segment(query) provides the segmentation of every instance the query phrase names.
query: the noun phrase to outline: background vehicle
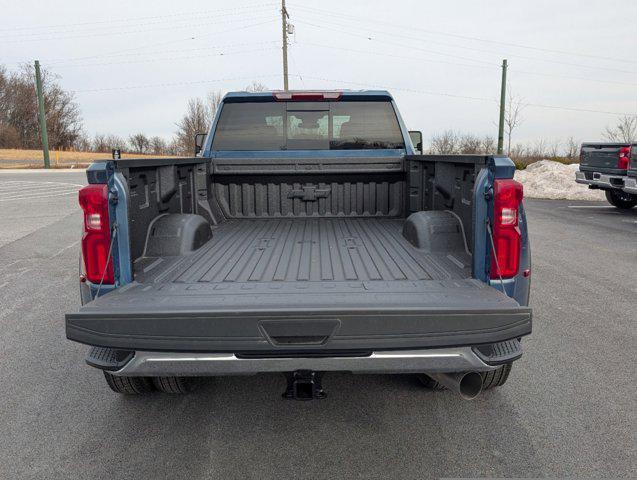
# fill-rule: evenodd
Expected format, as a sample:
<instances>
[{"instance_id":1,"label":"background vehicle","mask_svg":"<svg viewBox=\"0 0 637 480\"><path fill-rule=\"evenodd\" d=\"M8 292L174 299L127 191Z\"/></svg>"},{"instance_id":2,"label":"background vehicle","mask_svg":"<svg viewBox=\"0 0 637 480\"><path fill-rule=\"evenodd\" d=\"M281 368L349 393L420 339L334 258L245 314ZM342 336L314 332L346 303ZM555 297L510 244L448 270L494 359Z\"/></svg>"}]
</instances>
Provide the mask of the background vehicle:
<instances>
[{"instance_id":1,"label":"background vehicle","mask_svg":"<svg viewBox=\"0 0 637 480\"><path fill-rule=\"evenodd\" d=\"M428 387L446 386L471 399L483 389L504 384L513 362L522 355L519 339L531 332L531 310L528 306L530 254L521 185L513 180L514 165L507 157L415 155L411 140L390 95L383 91L355 92L300 92L228 93L197 158L124 160L95 163L87 170L89 185L79 192L84 215L82 309L66 315L67 338L93 346L86 362L103 370L113 391L138 394L154 387L166 392L185 392L194 376L284 372L288 379L287 398L321 398L321 374L327 371L419 373Z\"/></svg>"},{"instance_id":2,"label":"background vehicle","mask_svg":"<svg viewBox=\"0 0 637 480\"><path fill-rule=\"evenodd\" d=\"M637 144L631 144L631 154L627 172L627 176L624 182L624 192L632 195L637 201Z\"/></svg>"},{"instance_id":3,"label":"background vehicle","mask_svg":"<svg viewBox=\"0 0 637 480\"><path fill-rule=\"evenodd\" d=\"M589 185L589 188L600 189L604 190L609 203L621 209L628 209L637 205L637 196L625 191L624 184L630 163L631 151L631 145L627 143L584 143L581 148L580 157L580 171L576 173L576 182Z\"/></svg>"}]
</instances>

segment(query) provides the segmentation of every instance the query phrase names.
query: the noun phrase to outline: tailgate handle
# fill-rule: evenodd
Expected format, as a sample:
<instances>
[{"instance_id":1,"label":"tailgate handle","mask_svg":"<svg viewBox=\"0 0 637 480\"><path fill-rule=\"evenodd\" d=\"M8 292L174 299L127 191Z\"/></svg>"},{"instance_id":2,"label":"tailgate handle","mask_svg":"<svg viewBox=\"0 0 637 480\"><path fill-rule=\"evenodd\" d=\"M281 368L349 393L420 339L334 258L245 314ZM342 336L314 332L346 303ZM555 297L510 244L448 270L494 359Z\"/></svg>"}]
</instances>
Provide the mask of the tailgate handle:
<instances>
[{"instance_id":1,"label":"tailgate handle","mask_svg":"<svg viewBox=\"0 0 637 480\"><path fill-rule=\"evenodd\" d=\"M325 345L340 326L340 320L336 319L321 319L309 320L264 320L259 323L259 329L272 345L279 346L320 345Z\"/></svg>"},{"instance_id":2,"label":"tailgate handle","mask_svg":"<svg viewBox=\"0 0 637 480\"><path fill-rule=\"evenodd\" d=\"M270 336L270 340L277 345L319 345L325 343L329 337L327 336Z\"/></svg>"}]
</instances>

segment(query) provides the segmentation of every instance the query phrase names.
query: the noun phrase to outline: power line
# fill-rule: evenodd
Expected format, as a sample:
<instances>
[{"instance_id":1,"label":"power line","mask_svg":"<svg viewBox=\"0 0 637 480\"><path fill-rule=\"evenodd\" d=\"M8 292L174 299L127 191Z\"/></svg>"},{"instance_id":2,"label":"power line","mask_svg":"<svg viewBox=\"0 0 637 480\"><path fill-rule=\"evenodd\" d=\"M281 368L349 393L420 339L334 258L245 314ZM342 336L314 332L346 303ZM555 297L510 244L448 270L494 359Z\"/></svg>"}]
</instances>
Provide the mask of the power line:
<instances>
[{"instance_id":1,"label":"power line","mask_svg":"<svg viewBox=\"0 0 637 480\"><path fill-rule=\"evenodd\" d=\"M179 56L155 58L149 58L129 60L83 64L70 64L54 65L54 69L64 68L87 67L101 66L150 63L168 61L179 61L213 57L230 56L238 54L242 54L278 50L279 47L271 47L269 48L263 48L247 50L233 51L217 52L213 53L188 56ZM279 43L277 42L261 42L261 44L268 43Z\"/></svg>"},{"instance_id":2,"label":"power line","mask_svg":"<svg viewBox=\"0 0 637 480\"><path fill-rule=\"evenodd\" d=\"M457 66L472 68L489 69L494 67L501 68L498 64L482 65L477 65L418 57L401 55L372 51L361 50L329 45L320 44L308 42L297 42L298 45L330 49L348 52L402 59L412 61L416 60L424 62L436 63ZM512 69L508 70L518 74L544 76L564 79L621 85L628 86L637 86L637 83L633 83L610 81L587 78L544 73Z\"/></svg>"},{"instance_id":3,"label":"power line","mask_svg":"<svg viewBox=\"0 0 637 480\"><path fill-rule=\"evenodd\" d=\"M75 93L89 93L113 91L145 89L152 88L162 88L178 86L185 86L234 81L253 80L256 78L266 78L279 77L283 76L279 73L277 74L272 74L251 76L222 78L213 80L206 80L188 81L164 83L153 84L133 85L112 87L78 90L71 90Z\"/></svg>"},{"instance_id":4,"label":"power line","mask_svg":"<svg viewBox=\"0 0 637 480\"><path fill-rule=\"evenodd\" d=\"M298 70L298 66L295 60L291 50L289 52L290 58L294 67L297 68L297 72ZM296 74L299 78L303 87L303 89L306 89L307 88L304 80L300 73Z\"/></svg>"},{"instance_id":5,"label":"power line","mask_svg":"<svg viewBox=\"0 0 637 480\"><path fill-rule=\"evenodd\" d=\"M17 26L5 28L1 28L0 32L5 31L25 30L34 29L66 28L70 27L109 24L142 20L163 19L173 20L179 16L187 16L189 21L193 16L193 10L188 12L178 13L176 12L171 14L148 16L125 18L121 18L107 20L64 24L29 26ZM200 11L196 12L198 16L213 13L218 14L222 12L236 11L240 10L251 9L257 7L272 6L276 3L271 2L267 3L248 4L227 9L220 9Z\"/></svg>"},{"instance_id":6,"label":"power line","mask_svg":"<svg viewBox=\"0 0 637 480\"><path fill-rule=\"evenodd\" d=\"M376 88L389 90L402 91L436 96L440 96L463 99L492 102L496 103L495 99L484 97L480 97L463 95L432 91L417 89L413 89L401 87L388 87L384 85L362 82L358 82L342 80L329 79L324 77L314 76L304 74L303 76L308 79L319 80L334 83L338 83L354 85L369 88Z\"/></svg>"},{"instance_id":7,"label":"power line","mask_svg":"<svg viewBox=\"0 0 637 480\"><path fill-rule=\"evenodd\" d=\"M63 62L72 62L114 56L127 52L142 50L149 47L180 43L218 35L239 30L247 29L272 23L275 20L267 20L269 21L255 23L223 30L218 30L208 34L187 37L185 38L163 42L153 42L142 46L125 49L110 53L63 59L57 59L57 61L50 60L46 63L48 67L55 66L65 63ZM25 62L14 62L13 65L20 65Z\"/></svg>"},{"instance_id":8,"label":"power line","mask_svg":"<svg viewBox=\"0 0 637 480\"><path fill-rule=\"evenodd\" d=\"M533 46L510 42L506 42L465 35L455 34L416 27L412 25L396 24L392 22L393 25L402 29L407 29L425 32L431 34L481 42L537 51L548 53L583 57L625 63L637 63L635 60L628 60L624 58L619 58L560 50ZM299 8L323 16L329 16L341 18L345 17L356 22L363 23L386 24L386 22L357 16L340 13L336 14L333 12L297 4L293 4L295 8Z\"/></svg>"},{"instance_id":9,"label":"power line","mask_svg":"<svg viewBox=\"0 0 637 480\"><path fill-rule=\"evenodd\" d=\"M24 39L7 41L3 41L3 43L18 43L44 41L51 41L84 38L90 38L116 36L140 34L152 31L165 30L176 30L209 27L213 25L228 23L233 23L233 21L243 21L246 19L239 19L235 20L229 20L217 22L208 22L196 24L174 25L141 30L138 29L126 31L121 30L98 33L91 33L53 37L45 37L33 39ZM269 15L267 16L253 17L248 20L259 20L273 17Z\"/></svg>"},{"instance_id":10,"label":"power line","mask_svg":"<svg viewBox=\"0 0 637 480\"><path fill-rule=\"evenodd\" d=\"M496 64L486 64L484 65L460 63L441 60L410 56L392 54L390 53L362 50L348 48L331 45L320 44L309 42L296 42L296 44L337 50L354 53L358 53L381 56L404 59L412 61L414 60L458 66L487 69L495 67L500 67Z\"/></svg>"},{"instance_id":11,"label":"power line","mask_svg":"<svg viewBox=\"0 0 637 480\"><path fill-rule=\"evenodd\" d=\"M424 50L412 45L400 44L383 39L379 39L374 37L369 34L359 34L343 30L343 28L350 29L352 28L368 32L362 27L354 27L329 21L325 23L337 26L341 28L335 28L324 25L319 25L301 19L296 21L321 29L325 29L337 32L342 34L364 38L371 41L376 41L406 48ZM611 67L587 65L548 59L527 56L509 53L505 56L549 63L565 66L573 66L581 68L604 70L622 73L635 74L637 72L624 70ZM384 31L373 31L377 34L384 35L437 44L457 48L500 56L499 53L471 47L467 47L447 44L439 42L432 42L421 38L403 34ZM477 60L475 59L437 52L438 54L473 61L485 63L492 63Z\"/></svg>"},{"instance_id":12,"label":"power line","mask_svg":"<svg viewBox=\"0 0 637 480\"><path fill-rule=\"evenodd\" d=\"M468 96L423 90L400 87L389 87L384 85L330 79L323 77L304 75L304 78L324 81L332 83L338 83L354 85L370 88L376 88L385 89L393 91L402 91L421 94L447 97L492 102L497 104L497 100L483 97ZM531 103L525 103L526 106L549 109L570 111L590 113L595 113L622 116L631 114L623 112L616 112L606 111L584 108L570 107Z\"/></svg>"},{"instance_id":13,"label":"power line","mask_svg":"<svg viewBox=\"0 0 637 480\"><path fill-rule=\"evenodd\" d=\"M380 40L370 36L341 30L341 29L329 27L324 25L320 25L303 20L296 20L297 23L308 25L316 28L330 30L343 34L366 39L370 41L373 41L401 47L407 47L413 50L417 50L441 56L460 59L484 64L493 66L498 64L496 64L468 57L455 55L422 48L411 45L408 46L403 44L385 40ZM394 35L398 37L402 35Z\"/></svg>"},{"instance_id":14,"label":"power line","mask_svg":"<svg viewBox=\"0 0 637 480\"><path fill-rule=\"evenodd\" d=\"M185 42L198 39L200 37L194 36L163 42L154 42L144 45L116 51L105 54L101 54L78 57L65 58L51 59L46 62L50 65L53 65L65 62L70 62L79 61L97 58L104 58L126 54L125 52L139 51L149 47L154 47ZM270 22L264 22L255 25L261 25ZM129 54L127 55L138 55L141 53ZM249 27L241 27L245 29Z\"/></svg>"},{"instance_id":15,"label":"power line","mask_svg":"<svg viewBox=\"0 0 637 480\"><path fill-rule=\"evenodd\" d=\"M513 69L509 69L509 71L518 74L538 76L571 80L585 81L597 83L611 84L616 85L630 86L637 87L637 83L617 82L619 81L603 80L590 78L578 77L540 72L536 72Z\"/></svg>"},{"instance_id":16,"label":"power line","mask_svg":"<svg viewBox=\"0 0 637 480\"><path fill-rule=\"evenodd\" d=\"M102 58L128 57L144 55L144 60L150 55L160 55L164 54L189 52L206 51L213 49L220 49L269 44L278 44L278 41L273 40L271 41L232 43L206 46L205 47L181 49L161 50L149 51L133 53L121 53L98 55L97 57ZM57 67L78 66L87 66L90 64L81 64L73 63L78 60L69 59L68 63L59 61L47 64ZM190 37L192 38L179 40L180 41L185 41L191 39L195 40L195 37ZM89 57L84 57L87 59L96 58L96 55Z\"/></svg>"},{"instance_id":17,"label":"power line","mask_svg":"<svg viewBox=\"0 0 637 480\"><path fill-rule=\"evenodd\" d=\"M67 28L61 30L40 32L0 34L0 39L7 38L22 37L51 36L62 35L70 33L79 33L77 34L90 33L96 35L103 33L98 30L106 30L111 34L116 34L122 32L121 28L141 27L165 24L168 20L170 28L186 28L192 25L191 19L187 18L182 19L162 20L151 22L137 23L133 23L117 26L121 30L115 29L111 26L93 27L88 30L84 29L73 32ZM246 18L246 12L239 12L214 14L208 15L199 15L196 20L211 19L215 19L225 17L241 16L242 18ZM262 8L257 10L251 10L251 13L264 13L271 10ZM142 31L149 31L156 30L151 28ZM39 40L40 38L34 39Z\"/></svg>"}]
</instances>

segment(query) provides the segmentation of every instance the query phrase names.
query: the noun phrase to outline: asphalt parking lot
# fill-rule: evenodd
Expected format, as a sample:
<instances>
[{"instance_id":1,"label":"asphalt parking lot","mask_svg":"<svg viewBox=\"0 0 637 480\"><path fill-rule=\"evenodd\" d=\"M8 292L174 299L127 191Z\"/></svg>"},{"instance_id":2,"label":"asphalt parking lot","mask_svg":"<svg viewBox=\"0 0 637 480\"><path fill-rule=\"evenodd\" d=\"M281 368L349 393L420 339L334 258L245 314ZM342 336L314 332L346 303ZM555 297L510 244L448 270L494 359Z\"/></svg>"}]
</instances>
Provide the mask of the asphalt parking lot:
<instances>
[{"instance_id":1,"label":"asphalt parking lot","mask_svg":"<svg viewBox=\"0 0 637 480\"><path fill-rule=\"evenodd\" d=\"M280 375L218 378L206 382L195 394L179 397L157 394L139 398L121 397L109 391L100 373L84 365L85 347L65 340L64 313L78 308L77 266L81 217L75 191L86 181L82 172L0 172L0 380L0 478L414 478L482 476L633 477L637 470L635 397L637 381L635 362L637 295L637 208L623 213L603 203L526 200L532 242L534 333L524 342L525 354L515 365L508 384L467 403L448 392L427 392L410 376L358 376L332 373L323 380L329 398L312 402L292 402L281 399L284 383Z\"/></svg>"}]
</instances>

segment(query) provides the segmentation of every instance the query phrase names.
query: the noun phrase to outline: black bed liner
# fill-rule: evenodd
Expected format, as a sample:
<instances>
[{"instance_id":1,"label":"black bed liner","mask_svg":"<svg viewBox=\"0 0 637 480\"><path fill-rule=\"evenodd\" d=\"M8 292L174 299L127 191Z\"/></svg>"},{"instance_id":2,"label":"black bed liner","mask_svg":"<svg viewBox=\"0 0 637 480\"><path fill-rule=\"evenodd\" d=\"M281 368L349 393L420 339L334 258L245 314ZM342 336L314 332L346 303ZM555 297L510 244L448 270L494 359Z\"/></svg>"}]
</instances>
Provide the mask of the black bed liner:
<instances>
[{"instance_id":1,"label":"black bed liner","mask_svg":"<svg viewBox=\"0 0 637 480\"><path fill-rule=\"evenodd\" d=\"M228 221L214 228L212 240L194 253L181 257L147 258L138 263L136 281L103 296L81 308L79 312L67 315L67 336L74 340L93 345L142 350L259 352L277 350L328 350L413 348L490 343L527 335L531 330L531 311L496 289L470 277L470 256L463 251L432 253L415 248L400 234L405 219L375 218L299 218L293 219L245 219Z\"/></svg>"},{"instance_id":2,"label":"black bed liner","mask_svg":"<svg viewBox=\"0 0 637 480\"><path fill-rule=\"evenodd\" d=\"M306 281L325 282L384 280L436 280L470 278L470 256L464 252L427 253L414 247L401 233L405 219L369 218L314 218L310 219L271 219L231 220L213 228L213 239L193 255L178 258L172 257L145 259L136 265L137 279L140 283L162 283L301 282Z\"/></svg>"}]
</instances>

